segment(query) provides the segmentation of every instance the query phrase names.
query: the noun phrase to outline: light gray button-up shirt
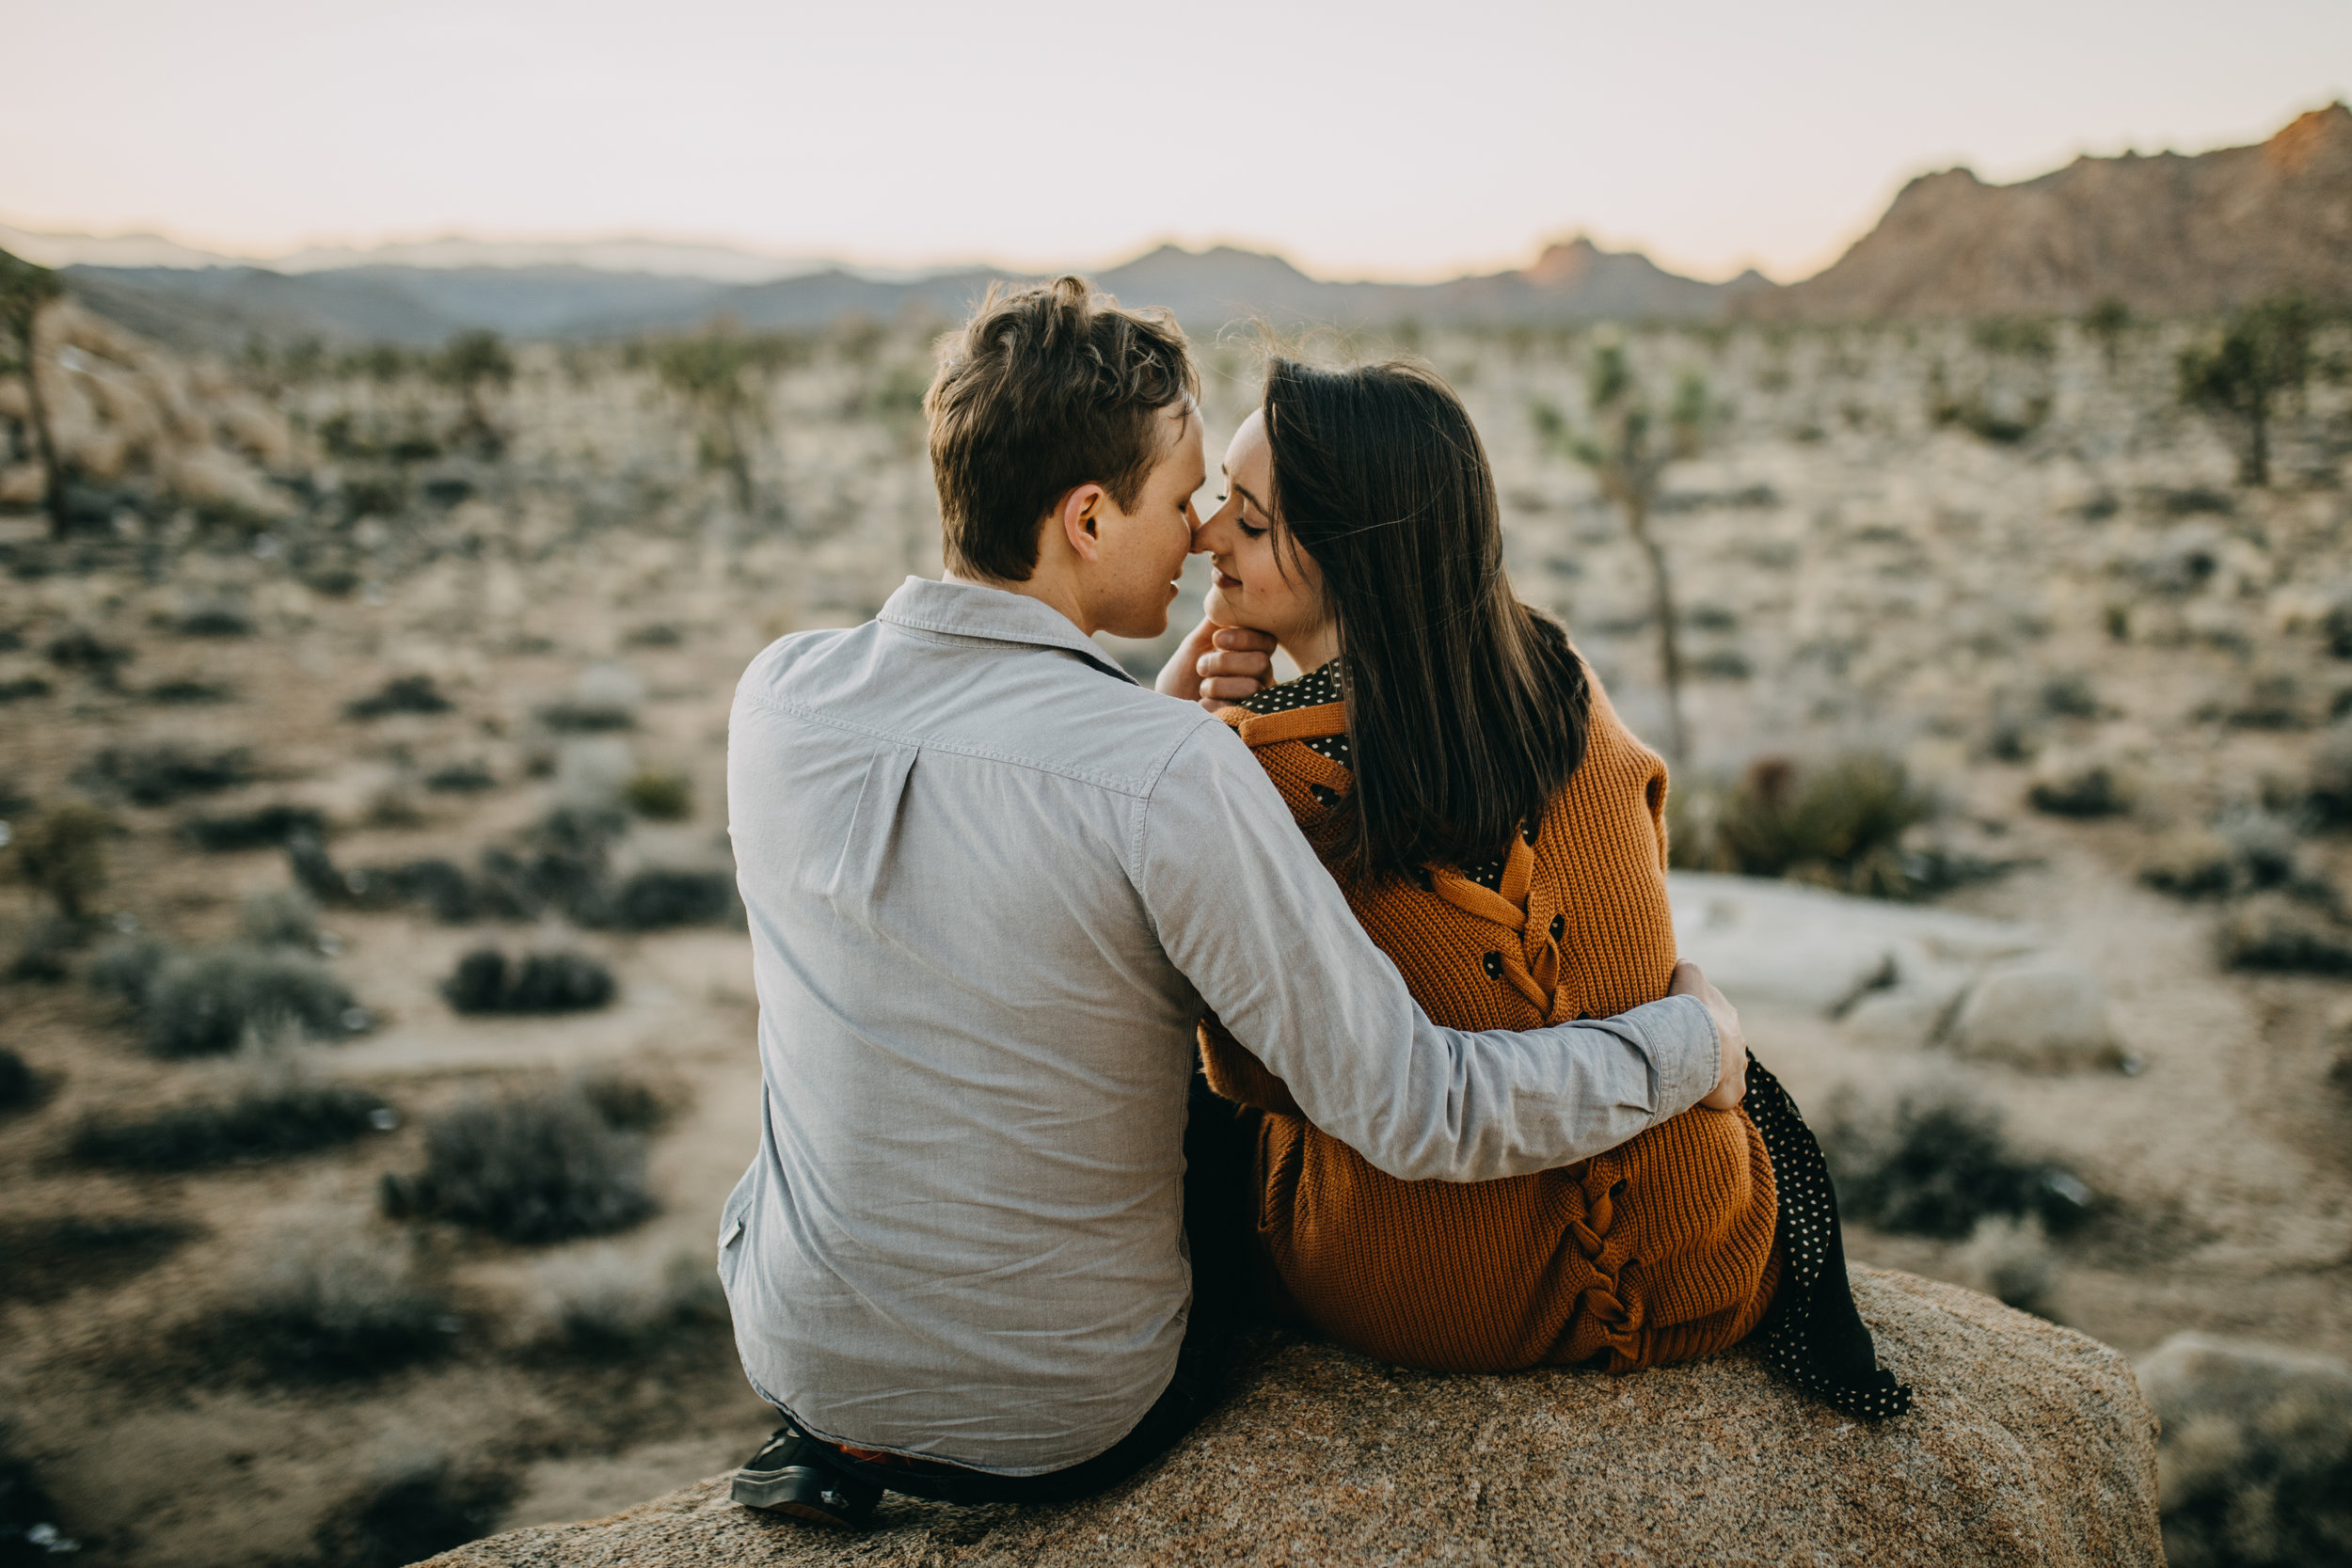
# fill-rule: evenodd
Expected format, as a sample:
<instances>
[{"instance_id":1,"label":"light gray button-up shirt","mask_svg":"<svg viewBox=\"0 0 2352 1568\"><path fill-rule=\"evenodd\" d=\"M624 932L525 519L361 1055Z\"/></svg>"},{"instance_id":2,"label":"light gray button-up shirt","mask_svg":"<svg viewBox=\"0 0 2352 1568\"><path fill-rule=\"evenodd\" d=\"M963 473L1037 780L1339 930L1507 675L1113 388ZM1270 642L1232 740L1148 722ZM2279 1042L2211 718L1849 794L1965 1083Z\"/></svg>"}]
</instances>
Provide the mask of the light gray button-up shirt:
<instances>
[{"instance_id":1,"label":"light gray button-up shirt","mask_svg":"<svg viewBox=\"0 0 2352 1568\"><path fill-rule=\"evenodd\" d=\"M729 821L753 941L765 1106L760 1150L722 1214L721 1266L748 1376L818 1435L1017 1476L1089 1460L1125 1435L1168 1384L1185 1324L1190 1279L1182 1232L1182 1139L1196 1022L1207 1006L1279 1076L1316 1124L1400 1179L1485 1180L1558 1166L1612 1148L1706 1094L1720 1065L1713 1022L1694 998L1669 998L1611 1021L1520 1033L1463 1034L1430 1024L1317 861L1263 770L1231 729L1194 705L1137 687L1069 621L1041 602L988 587L910 578L871 624L787 637L758 655L740 681L729 726Z\"/></svg>"}]
</instances>

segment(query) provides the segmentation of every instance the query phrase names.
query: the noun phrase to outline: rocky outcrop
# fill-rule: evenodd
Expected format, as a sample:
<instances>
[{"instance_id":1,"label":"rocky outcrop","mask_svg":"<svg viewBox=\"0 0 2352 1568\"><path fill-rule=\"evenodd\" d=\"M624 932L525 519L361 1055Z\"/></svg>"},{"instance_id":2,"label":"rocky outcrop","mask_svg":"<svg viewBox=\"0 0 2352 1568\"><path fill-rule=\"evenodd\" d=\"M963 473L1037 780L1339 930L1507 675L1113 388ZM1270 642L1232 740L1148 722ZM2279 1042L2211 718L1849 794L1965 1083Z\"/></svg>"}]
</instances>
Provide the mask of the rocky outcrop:
<instances>
[{"instance_id":1,"label":"rocky outcrop","mask_svg":"<svg viewBox=\"0 0 2352 1568\"><path fill-rule=\"evenodd\" d=\"M1874 1048L1912 1050L1932 1047L2035 1070L2061 1071L2128 1065L2114 1040L2102 985L2090 969L2047 948L2047 937L2027 925L1849 895L1782 880L1676 871L1670 878L1678 949L1744 1005L1791 1007L1836 1021L1847 1039Z\"/></svg>"},{"instance_id":2,"label":"rocky outcrop","mask_svg":"<svg viewBox=\"0 0 2352 1568\"><path fill-rule=\"evenodd\" d=\"M2352 304L2352 110L2340 103L2302 115L2263 144L2199 154L2078 158L2064 168L2012 185L1988 185L1964 167L1921 176L1904 187L1878 225L1826 271L1802 282L1740 300L1742 313L1763 318L1816 320L2077 313L2110 296L2145 314L2213 312L2292 290L2329 302Z\"/></svg>"},{"instance_id":3,"label":"rocky outcrop","mask_svg":"<svg viewBox=\"0 0 2352 1568\"><path fill-rule=\"evenodd\" d=\"M437 1568L723 1568L750 1563L897 1565L1437 1562L1932 1564L2159 1565L2154 1422L2123 1357L2094 1340L1960 1289L1895 1273L1855 1268L1854 1293L1887 1366L1917 1390L1913 1413L1883 1427L1856 1425L1777 1383L1745 1352L1622 1379L1563 1370L1491 1378L1402 1371L1322 1344L1283 1338L1245 1375L1234 1398L1161 1463L1110 1495L1066 1507L954 1509L891 1497L869 1535L848 1537L734 1507L719 1477L598 1522L510 1531L432 1559Z\"/></svg>"}]
</instances>

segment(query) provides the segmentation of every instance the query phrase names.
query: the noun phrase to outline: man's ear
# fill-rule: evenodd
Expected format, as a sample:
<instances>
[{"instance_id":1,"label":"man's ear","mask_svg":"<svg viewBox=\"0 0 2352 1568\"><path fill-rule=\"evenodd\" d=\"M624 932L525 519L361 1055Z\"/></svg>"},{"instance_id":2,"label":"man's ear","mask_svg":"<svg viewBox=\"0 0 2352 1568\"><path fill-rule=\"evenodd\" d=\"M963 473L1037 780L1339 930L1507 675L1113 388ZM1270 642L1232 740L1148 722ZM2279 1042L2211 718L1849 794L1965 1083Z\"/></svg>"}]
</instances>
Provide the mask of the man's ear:
<instances>
[{"instance_id":1,"label":"man's ear","mask_svg":"<svg viewBox=\"0 0 2352 1568\"><path fill-rule=\"evenodd\" d=\"M1071 548L1083 561L1091 564L1099 559L1101 548L1101 522L1107 506L1107 491L1100 484L1090 483L1076 487L1064 497L1057 512L1057 519Z\"/></svg>"}]
</instances>

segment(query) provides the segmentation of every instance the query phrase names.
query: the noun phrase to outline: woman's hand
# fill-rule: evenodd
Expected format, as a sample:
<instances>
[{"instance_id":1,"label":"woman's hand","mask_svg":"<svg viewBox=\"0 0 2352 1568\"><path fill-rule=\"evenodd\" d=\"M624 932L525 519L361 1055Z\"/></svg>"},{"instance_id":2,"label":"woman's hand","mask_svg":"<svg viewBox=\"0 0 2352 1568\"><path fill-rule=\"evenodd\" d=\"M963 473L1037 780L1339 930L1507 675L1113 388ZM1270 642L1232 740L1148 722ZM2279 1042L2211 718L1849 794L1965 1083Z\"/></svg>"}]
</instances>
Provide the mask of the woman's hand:
<instances>
[{"instance_id":1,"label":"woman's hand","mask_svg":"<svg viewBox=\"0 0 2352 1568\"><path fill-rule=\"evenodd\" d=\"M1214 713L1273 684L1271 655L1278 643L1270 634L1245 627L1221 626L1205 619L1185 637L1154 681L1157 691L1199 704Z\"/></svg>"},{"instance_id":2,"label":"woman's hand","mask_svg":"<svg viewBox=\"0 0 2352 1568\"><path fill-rule=\"evenodd\" d=\"M1707 979L1697 965L1685 961L1676 965L1669 994L1696 996L1707 1007L1716 1024L1721 1053L1718 1080L1713 1089L1698 1102L1703 1106L1725 1112L1736 1108L1744 1097L1748 1049L1737 1012L1720 990Z\"/></svg>"}]
</instances>

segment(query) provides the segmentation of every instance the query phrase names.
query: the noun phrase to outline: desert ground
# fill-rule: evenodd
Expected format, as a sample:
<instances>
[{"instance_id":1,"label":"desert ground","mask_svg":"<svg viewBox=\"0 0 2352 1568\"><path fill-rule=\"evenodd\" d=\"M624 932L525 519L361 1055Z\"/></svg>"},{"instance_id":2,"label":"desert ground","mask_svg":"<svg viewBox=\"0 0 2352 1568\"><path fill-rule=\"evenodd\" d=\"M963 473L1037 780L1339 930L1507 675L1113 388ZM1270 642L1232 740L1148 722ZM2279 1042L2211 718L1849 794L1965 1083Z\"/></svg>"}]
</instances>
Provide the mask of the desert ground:
<instances>
[{"instance_id":1,"label":"desert ground","mask_svg":"<svg viewBox=\"0 0 2352 1568\"><path fill-rule=\"evenodd\" d=\"M19 848L89 808L80 881L25 863L0 890L0 1040L31 1072L0 1123L0 1397L8 1439L90 1565L394 1562L501 1526L593 1516L735 1464L770 1424L740 1379L707 1264L718 1205L755 1148L759 1110L747 939L727 899L723 747L734 678L772 638L868 618L904 575L940 569L919 404L931 329L910 324L738 343L699 381L652 345L516 346L502 374L379 354L186 363L61 306L55 419L78 474L75 531L54 540L15 467L0 485L0 810ZM1756 1053L1791 1085L1850 1181L1853 1257L1990 1289L2139 1356L2184 1329L2345 1356L2352 1348L2352 334L2323 330L2314 372L2274 420L2269 484L2240 483L2244 431L2181 404L2175 364L2215 322L1389 332L1318 342L1319 354L1421 353L1470 402L1502 480L1514 583L1564 620L1637 729L1665 733L1649 579L1620 509L1555 434L1598 428L1587 372L1613 345L1655 405L1702 385L1689 454L1666 466L1650 522L1673 567L1692 742L1677 768L1678 857L1703 872L1757 871L1722 824L1859 766L1902 768L1906 809L1867 877L1854 844L1804 847L1771 870L2018 926L2103 997L2106 1044L2057 1061L1955 1047L1947 1021L1762 998L1748 1007ZM1256 346L1235 331L1200 334L1213 454L1253 401ZM467 1203L505 1157L541 1159L537 1209ZM1956 1194L1933 1221L1866 1196L1940 1176ZM230 1125L245 1101L318 1124L312 1145ZM481 948L505 954L510 986L445 986ZM1965 1166L1920 1125L1979 1130ZM2007 1205L1980 1183L2021 1173L2031 1192ZM1146 679L1166 645L1117 650Z\"/></svg>"}]
</instances>

